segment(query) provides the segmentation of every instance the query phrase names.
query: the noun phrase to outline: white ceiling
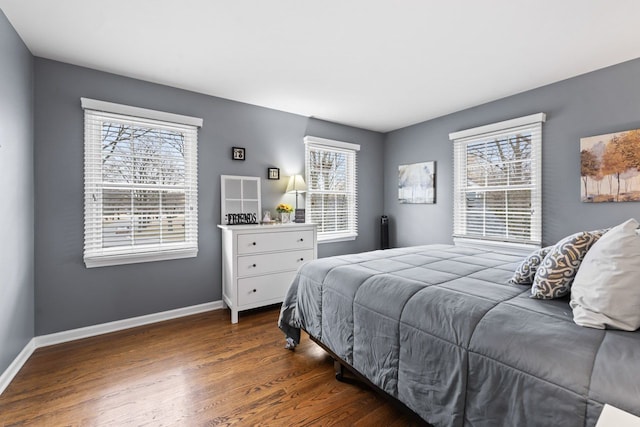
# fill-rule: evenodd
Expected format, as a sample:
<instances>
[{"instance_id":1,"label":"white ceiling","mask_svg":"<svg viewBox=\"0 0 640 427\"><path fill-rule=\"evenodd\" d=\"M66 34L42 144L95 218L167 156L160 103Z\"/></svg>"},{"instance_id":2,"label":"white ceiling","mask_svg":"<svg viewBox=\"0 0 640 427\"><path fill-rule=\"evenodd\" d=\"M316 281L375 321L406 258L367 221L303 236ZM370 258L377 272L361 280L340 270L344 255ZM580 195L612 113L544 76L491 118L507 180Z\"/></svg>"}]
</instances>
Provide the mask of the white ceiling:
<instances>
[{"instance_id":1,"label":"white ceiling","mask_svg":"<svg viewBox=\"0 0 640 427\"><path fill-rule=\"evenodd\" d=\"M34 55L220 97L360 127L385 132L635 58L640 57L640 0L211 0L0 0L0 7Z\"/></svg>"}]
</instances>

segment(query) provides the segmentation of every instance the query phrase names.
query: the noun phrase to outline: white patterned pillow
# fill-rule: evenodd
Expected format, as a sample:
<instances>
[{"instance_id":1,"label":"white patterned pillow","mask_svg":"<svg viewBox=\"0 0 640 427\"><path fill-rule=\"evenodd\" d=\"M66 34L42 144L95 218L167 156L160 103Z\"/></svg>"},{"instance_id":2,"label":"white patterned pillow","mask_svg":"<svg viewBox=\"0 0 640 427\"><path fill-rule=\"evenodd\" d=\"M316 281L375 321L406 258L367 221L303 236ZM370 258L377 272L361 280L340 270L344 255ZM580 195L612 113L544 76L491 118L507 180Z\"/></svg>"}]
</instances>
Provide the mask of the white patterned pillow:
<instances>
[{"instance_id":1,"label":"white patterned pillow","mask_svg":"<svg viewBox=\"0 0 640 427\"><path fill-rule=\"evenodd\" d=\"M589 249L607 230L598 230L593 232L589 232L585 231L574 234L561 240L550 250L541 263L536 273L531 290L531 296L534 298L545 299L550 299L562 297L566 295L570 292L570 288L582 260Z\"/></svg>"},{"instance_id":2,"label":"white patterned pillow","mask_svg":"<svg viewBox=\"0 0 640 427\"><path fill-rule=\"evenodd\" d=\"M542 261L554 246L550 246L542 248L536 250L527 256L516 269L510 282L514 284L523 285L531 285L534 279L537 270Z\"/></svg>"}]
</instances>

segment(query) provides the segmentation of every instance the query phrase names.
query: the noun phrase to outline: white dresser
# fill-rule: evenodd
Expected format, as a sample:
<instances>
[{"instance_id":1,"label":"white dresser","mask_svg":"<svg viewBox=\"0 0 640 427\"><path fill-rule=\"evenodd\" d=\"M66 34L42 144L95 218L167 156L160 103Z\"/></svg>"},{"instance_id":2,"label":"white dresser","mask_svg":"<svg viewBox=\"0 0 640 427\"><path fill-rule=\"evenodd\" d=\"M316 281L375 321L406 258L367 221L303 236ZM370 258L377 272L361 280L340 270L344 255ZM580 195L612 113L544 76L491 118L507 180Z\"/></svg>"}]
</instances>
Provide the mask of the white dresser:
<instances>
[{"instance_id":1,"label":"white dresser","mask_svg":"<svg viewBox=\"0 0 640 427\"><path fill-rule=\"evenodd\" d=\"M237 323L239 311L282 302L286 291L300 265L317 257L317 237L315 224L293 224L263 225L218 225L222 230L222 265L223 299L231 311L231 323Z\"/></svg>"}]
</instances>

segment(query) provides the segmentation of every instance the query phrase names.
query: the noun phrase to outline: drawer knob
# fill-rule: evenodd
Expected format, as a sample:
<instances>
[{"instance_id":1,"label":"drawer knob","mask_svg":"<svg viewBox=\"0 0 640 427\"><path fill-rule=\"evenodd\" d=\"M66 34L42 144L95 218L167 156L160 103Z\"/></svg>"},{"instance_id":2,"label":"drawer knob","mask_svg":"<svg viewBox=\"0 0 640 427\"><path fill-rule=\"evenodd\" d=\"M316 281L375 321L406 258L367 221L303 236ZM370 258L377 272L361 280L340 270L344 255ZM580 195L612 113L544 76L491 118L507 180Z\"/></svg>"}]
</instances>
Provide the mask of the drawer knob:
<instances>
[{"instance_id":1,"label":"drawer knob","mask_svg":"<svg viewBox=\"0 0 640 427\"><path fill-rule=\"evenodd\" d=\"M252 242L252 245L255 246L256 244L256 242Z\"/></svg>"},{"instance_id":2,"label":"drawer knob","mask_svg":"<svg viewBox=\"0 0 640 427\"><path fill-rule=\"evenodd\" d=\"M253 289L252 292L255 293L258 291L255 289Z\"/></svg>"},{"instance_id":3,"label":"drawer knob","mask_svg":"<svg viewBox=\"0 0 640 427\"><path fill-rule=\"evenodd\" d=\"M300 258L299 261L304 261L304 258Z\"/></svg>"},{"instance_id":4,"label":"drawer knob","mask_svg":"<svg viewBox=\"0 0 640 427\"><path fill-rule=\"evenodd\" d=\"M302 242L305 240L302 238L300 238L299 241Z\"/></svg>"},{"instance_id":5,"label":"drawer knob","mask_svg":"<svg viewBox=\"0 0 640 427\"><path fill-rule=\"evenodd\" d=\"M255 269L256 265L255 263L251 265L253 266L251 267L254 267Z\"/></svg>"}]
</instances>

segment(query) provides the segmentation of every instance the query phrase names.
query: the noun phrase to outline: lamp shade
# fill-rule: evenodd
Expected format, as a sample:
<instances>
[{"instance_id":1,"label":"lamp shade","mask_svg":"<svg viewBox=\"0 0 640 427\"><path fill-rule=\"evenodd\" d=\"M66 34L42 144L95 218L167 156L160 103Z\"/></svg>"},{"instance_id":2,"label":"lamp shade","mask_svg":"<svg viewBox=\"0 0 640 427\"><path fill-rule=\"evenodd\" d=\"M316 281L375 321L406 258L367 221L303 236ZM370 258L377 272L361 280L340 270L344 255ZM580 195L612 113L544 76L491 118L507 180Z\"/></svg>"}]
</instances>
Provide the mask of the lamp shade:
<instances>
[{"instance_id":1,"label":"lamp shade","mask_svg":"<svg viewBox=\"0 0 640 427\"><path fill-rule=\"evenodd\" d=\"M296 193L306 192L307 187L305 181L301 175L294 175L289 178L289 181L286 189L286 193L293 193L298 192Z\"/></svg>"}]
</instances>

